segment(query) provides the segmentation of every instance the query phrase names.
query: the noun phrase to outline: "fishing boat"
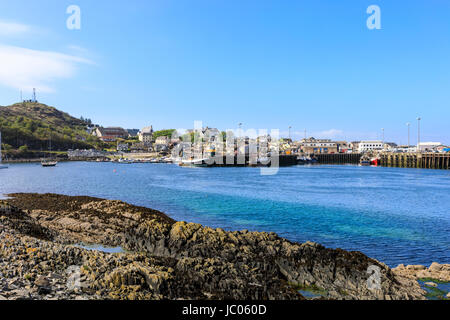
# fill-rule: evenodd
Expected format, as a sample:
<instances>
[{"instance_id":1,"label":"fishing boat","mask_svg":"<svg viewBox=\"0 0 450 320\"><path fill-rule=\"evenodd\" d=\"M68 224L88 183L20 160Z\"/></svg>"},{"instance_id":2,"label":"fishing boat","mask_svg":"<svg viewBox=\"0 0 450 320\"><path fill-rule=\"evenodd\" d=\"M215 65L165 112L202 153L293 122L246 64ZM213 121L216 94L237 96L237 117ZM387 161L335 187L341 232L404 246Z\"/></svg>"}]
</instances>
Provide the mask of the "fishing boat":
<instances>
[{"instance_id":1,"label":"fishing boat","mask_svg":"<svg viewBox=\"0 0 450 320\"><path fill-rule=\"evenodd\" d=\"M377 157L375 157L370 160L370 165L375 166L379 166L380 164L380 159Z\"/></svg>"},{"instance_id":2,"label":"fishing boat","mask_svg":"<svg viewBox=\"0 0 450 320\"><path fill-rule=\"evenodd\" d=\"M7 166L3 165L2 164L2 157L1 142L1 131L0 133L0 169L4 169L8 168Z\"/></svg>"},{"instance_id":3,"label":"fishing boat","mask_svg":"<svg viewBox=\"0 0 450 320\"><path fill-rule=\"evenodd\" d=\"M371 159L366 156L363 156L360 160L360 165L363 166L370 166L371 164Z\"/></svg>"},{"instance_id":4,"label":"fishing boat","mask_svg":"<svg viewBox=\"0 0 450 320\"><path fill-rule=\"evenodd\" d=\"M303 156L304 157L298 157L297 160L297 164L299 165L303 165L314 164L318 163L318 160L316 158Z\"/></svg>"}]
</instances>

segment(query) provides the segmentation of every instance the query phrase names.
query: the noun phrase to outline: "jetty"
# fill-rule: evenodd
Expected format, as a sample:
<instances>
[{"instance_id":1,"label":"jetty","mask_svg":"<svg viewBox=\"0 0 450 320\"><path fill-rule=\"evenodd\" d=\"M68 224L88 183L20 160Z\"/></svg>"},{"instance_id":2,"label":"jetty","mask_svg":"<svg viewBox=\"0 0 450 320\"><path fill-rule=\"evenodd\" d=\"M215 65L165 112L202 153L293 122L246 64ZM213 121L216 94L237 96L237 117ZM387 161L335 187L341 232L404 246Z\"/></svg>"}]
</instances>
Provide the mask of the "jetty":
<instances>
[{"instance_id":1,"label":"jetty","mask_svg":"<svg viewBox=\"0 0 450 320\"><path fill-rule=\"evenodd\" d=\"M419 168L428 169L443 169L447 170L450 169L450 153L401 153L383 152L374 157L379 159L379 165L385 167ZM317 159L319 164L359 164L363 154L359 153L345 154L336 153L334 154L315 154L313 158Z\"/></svg>"},{"instance_id":2,"label":"jetty","mask_svg":"<svg viewBox=\"0 0 450 320\"><path fill-rule=\"evenodd\" d=\"M380 156L380 162L381 166L390 167L418 168L429 169L450 169L450 153L381 153Z\"/></svg>"}]
</instances>

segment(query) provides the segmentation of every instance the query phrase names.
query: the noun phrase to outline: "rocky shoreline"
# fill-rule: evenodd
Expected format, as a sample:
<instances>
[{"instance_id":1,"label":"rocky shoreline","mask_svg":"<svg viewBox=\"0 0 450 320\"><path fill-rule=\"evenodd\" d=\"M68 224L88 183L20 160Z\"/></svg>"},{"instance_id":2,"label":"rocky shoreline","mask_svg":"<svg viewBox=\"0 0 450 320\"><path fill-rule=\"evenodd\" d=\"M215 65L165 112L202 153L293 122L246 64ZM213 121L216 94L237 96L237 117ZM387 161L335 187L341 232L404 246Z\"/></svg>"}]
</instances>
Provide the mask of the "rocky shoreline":
<instances>
[{"instance_id":1,"label":"rocky shoreline","mask_svg":"<svg viewBox=\"0 0 450 320\"><path fill-rule=\"evenodd\" d=\"M301 300L305 299L300 290L320 291L320 299L366 299L423 300L426 294L407 267L393 269L359 252L328 249L318 244L310 242L302 244L291 242L272 233L241 231L229 232L192 223L178 222L158 211L121 202L88 197L74 197L51 194L10 194L11 199L0 201L0 300L11 299L242 299L278 299ZM369 265L380 269L380 288L370 289L367 282ZM89 244L120 248L118 254L86 249L79 244ZM449 276L449 265L434 265L431 271L439 269L440 278Z\"/></svg>"}]
</instances>

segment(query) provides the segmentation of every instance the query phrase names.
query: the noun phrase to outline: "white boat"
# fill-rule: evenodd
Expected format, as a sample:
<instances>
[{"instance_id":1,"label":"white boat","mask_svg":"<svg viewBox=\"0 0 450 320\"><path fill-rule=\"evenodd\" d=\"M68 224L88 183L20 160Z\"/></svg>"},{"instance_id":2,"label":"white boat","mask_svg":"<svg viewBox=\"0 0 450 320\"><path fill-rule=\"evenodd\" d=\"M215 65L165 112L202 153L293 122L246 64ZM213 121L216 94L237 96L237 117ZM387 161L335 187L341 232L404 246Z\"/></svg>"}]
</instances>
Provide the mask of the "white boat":
<instances>
[{"instance_id":1,"label":"white boat","mask_svg":"<svg viewBox=\"0 0 450 320\"><path fill-rule=\"evenodd\" d=\"M162 161L164 163L173 163L173 159L171 158L163 158Z\"/></svg>"},{"instance_id":2,"label":"white boat","mask_svg":"<svg viewBox=\"0 0 450 320\"><path fill-rule=\"evenodd\" d=\"M56 160L46 159L45 160L45 155L44 153L44 158L41 162L42 167L54 167L56 166L58 162ZM50 134L49 143L49 150L50 152L52 148L51 145L51 136Z\"/></svg>"},{"instance_id":3,"label":"white boat","mask_svg":"<svg viewBox=\"0 0 450 320\"><path fill-rule=\"evenodd\" d=\"M56 161L47 160L43 160L42 162L41 160L41 165L44 167L52 167L56 166L58 162Z\"/></svg>"},{"instance_id":4,"label":"white boat","mask_svg":"<svg viewBox=\"0 0 450 320\"><path fill-rule=\"evenodd\" d=\"M7 169L8 167L4 165L2 165L2 157L1 142L1 131L0 134L0 169Z\"/></svg>"},{"instance_id":5,"label":"white boat","mask_svg":"<svg viewBox=\"0 0 450 320\"><path fill-rule=\"evenodd\" d=\"M208 167L209 165L206 161L210 160L208 159L210 158L204 158L202 159L183 160L182 159L179 163L179 166L194 167Z\"/></svg>"},{"instance_id":6,"label":"white boat","mask_svg":"<svg viewBox=\"0 0 450 320\"><path fill-rule=\"evenodd\" d=\"M125 164L131 164L135 162L133 160L121 158L121 159L118 160L118 163Z\"/></svg>"}]
</instances>

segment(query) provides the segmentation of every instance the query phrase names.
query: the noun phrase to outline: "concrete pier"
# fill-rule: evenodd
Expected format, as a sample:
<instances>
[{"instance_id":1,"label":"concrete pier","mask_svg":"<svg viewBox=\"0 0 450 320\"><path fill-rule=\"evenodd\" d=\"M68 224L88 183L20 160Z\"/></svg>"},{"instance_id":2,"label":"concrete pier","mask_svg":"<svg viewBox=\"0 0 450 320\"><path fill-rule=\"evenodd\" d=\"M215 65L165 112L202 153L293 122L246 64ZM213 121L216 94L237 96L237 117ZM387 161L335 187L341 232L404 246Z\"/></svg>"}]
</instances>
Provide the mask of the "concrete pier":
<instances>
[{"instance_id":1,"label":"concrete pier","mask_svg":"<svg viewBox=\"0 0 450 320\"><path fill-rule=\"evenodd\" d=\"M450 154L446 153L383 153L380 157L381 166L392 167L418 168L437 169L450 169Z\"/></svg>"}]
</instances>

